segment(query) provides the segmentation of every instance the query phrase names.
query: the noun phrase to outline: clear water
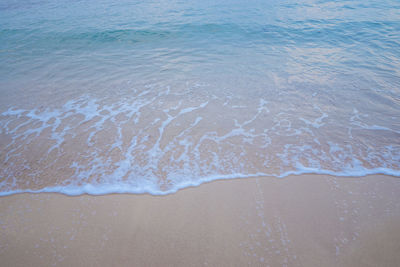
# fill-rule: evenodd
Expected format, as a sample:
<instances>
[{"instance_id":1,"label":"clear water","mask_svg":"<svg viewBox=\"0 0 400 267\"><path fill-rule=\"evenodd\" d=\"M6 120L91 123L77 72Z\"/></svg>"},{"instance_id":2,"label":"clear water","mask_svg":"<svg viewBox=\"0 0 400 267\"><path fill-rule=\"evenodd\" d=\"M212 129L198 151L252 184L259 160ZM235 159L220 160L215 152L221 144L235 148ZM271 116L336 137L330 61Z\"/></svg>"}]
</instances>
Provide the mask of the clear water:
<instances>
[{"instance_id":1,"label":"clear water","mask_svg":"<svg viewBox=\"0 0 400 267\"><path fill-rule=\"evenodd\" d=\"M4 195L20 192L60 192L68 194L100 194L116 192L167 194L182 188L217 179L262 176L283 177L290 174L319 173L346 176L360 176L377 172L400 177L400 2L396 0L298 1L221 0L217 1L138 1L84 0L80 1L2 0L0 6L0 191Z\"/></svg>"}]
</instances>

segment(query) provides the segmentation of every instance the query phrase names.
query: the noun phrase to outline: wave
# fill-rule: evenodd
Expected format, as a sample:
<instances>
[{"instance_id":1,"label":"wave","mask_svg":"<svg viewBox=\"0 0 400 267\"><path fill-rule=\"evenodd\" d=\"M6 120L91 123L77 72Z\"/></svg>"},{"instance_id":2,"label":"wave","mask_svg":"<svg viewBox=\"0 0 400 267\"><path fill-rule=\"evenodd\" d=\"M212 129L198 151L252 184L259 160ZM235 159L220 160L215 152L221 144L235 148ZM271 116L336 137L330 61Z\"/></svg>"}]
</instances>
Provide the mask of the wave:
<instances>
[{"instance_id":1,"label":"wave","mask_svg":"<svg viewBox=\"0 0 400 267\"><path fill-rule=\"evenodd\" d=\"M277 24L252 25L229 23L179 24L159 25L155 28L151 27L124 28L106 29L51 31L46 29L25 28L15 29L0 29L0 40L2 49L12 48L27 49L43 48L52 49L84 49L103 48L109 44L118 45L132 45L145 43L149 44L170 41L178 43L184 40L189 40L194 43L201 43L206 40L218 40L222 41L233 40L244 43L261 42L266 45L272 45L291 46L295 41L295 45L309 45L350 46L356 44L364 46L365 42L383 49L389 49L394 52L400 47L399 37L400 25L399 21L382 21L372 22L368 21L354 22L342 22L333 24L329 21L306 21L297 21L289 27Z\"/></svg>"},{"instance_id":2,"label":"wave","mask_svg":"<svg viewBox=\"0 0 400 267\"><path fill-rule=\"evenodd\" d=\"M137 187L130 184L119 183L117 184L88 184L77 186L57 186L47 187L37 190L28 189L5 191L0 192L0 196L7 196L26 193L58 193L70 196L77 196L86 194L95 196L99 195L118 194L148 194L158 196L162 196L176 193L180 190L187 188L200 186L202 184L220 180L254 178L258 177L269 178L284 178L293 175L327 175L339 177L363 177L369 175L387 175L396 177L400 177L400 171L385 168L367 169L352 170L352 171L337 172L325 170L305 168L301 170L287 172L278 176L276 176L264 173L250 174L245 175L240 173L228 175L221 175L192 179L175 185L170 190L163 191L156 187L152 186L147 186Z\"/></svg>"},{"instance_id":3,"label":"wave","mask_svg":"<svg viewBox=\"0 0 400 267\"><path fill-rule=\"evenodd\" d=\"M288 101L270 101L271 99L260 99L256 105L251 98L247 100L240 97L208 95L193 97L192 92L174 92L170 87L159 89L150 87L145 90L138 91L133 95L114 102L87 96L66 102L63 106L58 108L10 109L0 114L0 148L3 152L0 156L0 194L6 195L21 192L61 192L66 194L147 193L158 195L173 193L180 189L214 180L260 176L285 177L289 175L308 174L325 174L339 176L362 176L370 174L385 174L400 177L400 148L398 143L400 131L392 121L377 121L360 110L353 108L352 112L340 108L307 103L294 105Z\"/></svg>"}]
</instances>

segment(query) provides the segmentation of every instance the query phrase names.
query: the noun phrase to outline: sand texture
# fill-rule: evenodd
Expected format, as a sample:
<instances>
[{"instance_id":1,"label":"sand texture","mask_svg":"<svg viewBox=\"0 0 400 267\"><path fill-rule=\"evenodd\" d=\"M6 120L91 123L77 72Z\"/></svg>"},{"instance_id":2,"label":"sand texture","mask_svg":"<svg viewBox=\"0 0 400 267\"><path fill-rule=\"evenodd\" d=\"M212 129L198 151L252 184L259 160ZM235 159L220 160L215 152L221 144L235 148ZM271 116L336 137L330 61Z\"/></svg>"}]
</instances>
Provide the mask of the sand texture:
<instances>
[{"instance_id":1,"label":"sand texture","mask_svg":"<svg viewBox=\"0 0 400 267\"><path fill-rule=\"evenodd\" d=\"M118 195L70 197L58 194L21 194L0 198L0 266L7 266L400 266L400 180L394 177L377 175L360 178L342 178L318 175L302 175L281 179L266 177L218 181L183 190L169 196L133 195Z\"/></svg>"}]
</instances>

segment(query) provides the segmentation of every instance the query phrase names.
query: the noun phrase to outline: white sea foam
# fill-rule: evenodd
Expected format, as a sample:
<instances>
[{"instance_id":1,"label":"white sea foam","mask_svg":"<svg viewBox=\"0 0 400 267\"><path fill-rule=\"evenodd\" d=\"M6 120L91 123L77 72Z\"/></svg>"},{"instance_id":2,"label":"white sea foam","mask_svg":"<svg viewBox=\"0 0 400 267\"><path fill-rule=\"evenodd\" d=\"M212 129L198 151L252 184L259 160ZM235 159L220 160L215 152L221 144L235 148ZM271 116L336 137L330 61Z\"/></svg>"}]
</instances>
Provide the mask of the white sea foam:
<instances>
[{"instance_id":1,"label":"white sea foam","mask_svg":"<svg viewBox=\"0 0 400 267\"><path fill-rule=\"evenodd\" d=\"M398 141L398 131L387 126L378 126L354 109L346 120L338 121L330 119L334 114L317 105L307 106L300 112L290 106L283 110L284 104L260 99L256 105L239 98L218 96L191 98L189 94L176 94L169 89L158 91L151 88L127 98L112 102L87 96L68 101L62 107L41 109L10 109L0 114L1 137L8 142L2 142L0 196L26 192L57 192L70 195L121 193L145 193L160 195L173 193L180 189L215 180L266 176L281 177L303 174L323 174L339 176L362 176L370 174L383 174L400 176L400 151ZM379 130L386 133L385 138L372 134L371 130ZM339 129L344 129L338 134L331 134Z\"/></svg>"},{"instance_id":2,"label":"white sea foam","mask_svg":"<svg viewBox=\"0 0 400 267\"><path fill-rule=\"evenodd\" d=\"M400 171L395 171L390 169L380 168L367 170L363 169L339 172L333 172L335 171L307 168L306 168L295 171L290 171L277 176L272 176L266 173L248 174L243 174L239 173L228 175L219 175L201 178L196 178L196 180L190 180L176 184L170 190L161 190L152 184L134 185L127 183L105 184L88 184L77 186L68 185L66 186L51 186L36 190L28 189L20 189L0 192L0 196L5 196L22 193L59 193L72 196L76 196L85 194L96 195L103 195L116 193L121 194L140 194L163 195L173 194L180 190L185 188L196 187L204 183L220 180L253 178L258 177L267 177L284 178L290 175L317 174L322 175L328 175L346 177L360 177L368 175L381 174L400 177Z\"/></svg>"}]
</instances>

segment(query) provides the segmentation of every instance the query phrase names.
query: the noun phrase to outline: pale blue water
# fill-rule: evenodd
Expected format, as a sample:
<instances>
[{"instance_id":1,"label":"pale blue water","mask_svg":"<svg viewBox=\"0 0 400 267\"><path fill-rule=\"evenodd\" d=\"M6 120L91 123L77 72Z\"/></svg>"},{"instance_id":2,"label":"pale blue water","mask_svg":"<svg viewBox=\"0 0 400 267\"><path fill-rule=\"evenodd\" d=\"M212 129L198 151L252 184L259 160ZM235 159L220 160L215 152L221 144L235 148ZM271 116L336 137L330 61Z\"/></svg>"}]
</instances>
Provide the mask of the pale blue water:
<instances>
[{"instance_id":1,"label":"pale blue water","mask_svg":"<svg viewBox=\"0 0 400 267\"><path fill-rule=\"evenodd\" d=\"M400 176L400 1L385 1L341 1L247 1L237 0L209 1L98 1L93 0L71 1L52 0L47 1L3 0L0 5L0 194L31 191L56 191L70 194L122 192L164 194L189 186L216 179L261 176L283 176L299 173L323 173L345 176L360 176L372 173L381 173Z\"/></svg>"}]
</instances>

